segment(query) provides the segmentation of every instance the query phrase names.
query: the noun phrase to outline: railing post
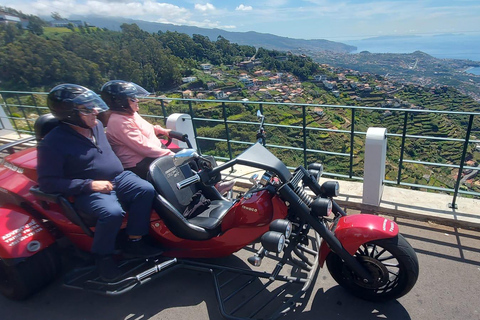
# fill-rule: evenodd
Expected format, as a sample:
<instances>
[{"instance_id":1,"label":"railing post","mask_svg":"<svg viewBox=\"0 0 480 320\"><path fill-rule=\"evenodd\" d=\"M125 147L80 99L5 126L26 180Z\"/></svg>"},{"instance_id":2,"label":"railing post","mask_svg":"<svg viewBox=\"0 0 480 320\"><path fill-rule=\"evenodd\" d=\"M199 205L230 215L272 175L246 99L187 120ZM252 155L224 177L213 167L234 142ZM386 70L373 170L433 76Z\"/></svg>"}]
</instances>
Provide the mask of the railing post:
<instances>
[{"instance_id":1,"label":"railing post","mask_svg":"<svg viewBox=\"0 0 480 320\"><path fill-rule=\"evenodd\" d=\"M303 164L306 169L307 165L307 146L307 141L306 122L306 107L304 106L302 106L303 120L303 126L302 131L303 129L303 154L304 164Z\"/></svg>"},{"instance_id":2,"label":"railing post","mask_svg":"<svg viewBox=\"0 0 480 320\"><path fill-rule=\"evenodd\" d=\"M190 141L193 149L198 149L197 142L196 144L196 139L193 139L195 136L193 128L193 123L192 119L190 115L185 113L172 113L167 119L165 126L169 129L183 133L188 135ZM188 144L182 141L174 139L174 142L181 148L188 148Z\"/></svg>"},{"instance_id":3,"label":"railing post","mask_svg":"<svg viewBox=\"0 0 480 320\"><path fill-rule=\"evenodd\" d=\"M383 192L383 184L385 176L386 149L387 143L387 128L376 128L372 127L367 130L365 145L364 174L363 187L363 196L362 203L369 205L378 206L380 203Z\"/></svg>"},{"instance_id":4,"label":"railing post","mask_svg":"<svg viewBox=\"0 0 480 320\"><path fill-rule=\"evenodd\" d=\"M0 129L14 130L12 125L8 118L6 112L5 114L4 106L6 109L6 102L2 95L0 93L0 98L3 102L4 103L0 105L0 124L1 128Z\"/></svg>"},{"instance_id":5,"label":"railing post","mask_svg":"<svg viewBox=\"0 0 480 320\"><path fill-rule=\"evenodd\" d=\"M404 121L403 127L402 138L400 153L400 157L398 171L397 181L397 185L399 185L401 181L401 176L403 163L404 151L406 136L406 132L408 117L408 112L405 112Z\"/></svg>"},{"instance_id":6,"label":"railing post","mask_svg":"<svg viewBox=\"0 0 480 320\"><path fill-rule=\"evenodd\" d=\"M232 151L231 147L229 131L228 124L228 119L227 115L225 102L222 102L222 107L224 122L224 124L226 132L227 143L229 154L230 160L233 159Z\"/></svg>"},{"instance_id":7,"label":"railing post","mask_svg":"<svg viewBox=\"0 0 480 320\"><path fill-rule=\"evenodd\" d=\"M18 95L17 93L16 96L18 102L19 108L22 112L23 115L26 123L28 127L30 132L33 132L32 127L31 127L29 119L28 119L23 106L22 108L21 106L22 104Z\"/></svg>"},{"instance_id":8,"label":"railing post","mask_svg":"<svg viewBox=\"0 0 480 320\"><path fill-rule=\"evenodd\" d=\"M12 125L13 124L14 129L20 137L21 136L17 125L15 119L13 119L12 112L6 100L6 99L3 98L3 95L2 98L4 102L5 107L8 112L9 116L12 118L11 122L7 115L6 114L7 118L6 120Z\"/></svg>"},{"instance_id":9,"label":"railing post","mask_svg":"<svg viewBox=\"0 0 480 320\"><path fill-rule=\"evenodd\" d=\"M165 107L165 104L163 99L159 100L161 101L161 106L164 119L164 123L166 126L167 120L167 115Z\"/></svg>"},{"instance_id":10,"label":"railing post","mask_svg":"<svg viewBox=\"0 0 480 320\"><path fill-rule=\"evenodd\" d=\"M197 150L201 153L201 149L197 140L197 135L195 123L194 118L194 113L192 105L192 101L188 101L189 108L189 112L192 119L192 125L194 133L195 138L195 142L197 146Z\"/></svg>"},{"instance_id":11,"label":"railing post","mask_svg":"<svg viewBox=\"0 0 480 320\"><path fill-rule=\"evenodd\" d=\"M472 113L469 118L469 122L468 125L462 153L461 157L459 170L454 190L454 194L453 198L452 203L451 202L448 207L456 209L459 207L456 205L456 199L457 197L463 170L465 159L469 141L471 131L474 117Z\"/></svg>"},{"instance_id":12,"label":"railing post","mask_svg":"<svg viewBox=\"0 0 480 320\"><path fill-rule=\"evenodd\" d=\"M351 124L350 144L350 154L349 173L349 177L352 178L353 174L353 158L354 140L355 120L355 109L353 108L351 109L352 113Z\"/></svg>"},{"instance_id":13,"label":"railing post","mask_svg":"<svg viewBox=\"0 0 480 320\"><path fill-rule=\"evenodd\" d=\"M38 115L40 116L43 113L41 113L36 101L35 96L33 93L31 94L32 100Z\"/></svg>"}]
</instances>

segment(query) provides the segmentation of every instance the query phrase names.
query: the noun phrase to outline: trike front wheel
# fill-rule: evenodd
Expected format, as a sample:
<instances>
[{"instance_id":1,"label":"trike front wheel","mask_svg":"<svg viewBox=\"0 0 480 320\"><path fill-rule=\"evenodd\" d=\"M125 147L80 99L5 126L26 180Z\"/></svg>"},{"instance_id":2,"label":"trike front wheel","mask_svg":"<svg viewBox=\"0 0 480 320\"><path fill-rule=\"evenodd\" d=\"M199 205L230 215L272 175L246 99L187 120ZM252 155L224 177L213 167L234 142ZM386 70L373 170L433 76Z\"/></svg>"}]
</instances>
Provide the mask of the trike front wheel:
<instances>
[{"instance_id":1,"label":"trike front wheel","mask_svg":"<svg viewBox=\"0 0 480 320\"><path fill-rule=\"evenodd\" d=\"M332 252L329 253L326 260L328 269L333 278L343 287L356 296L371 301L382 301L399 298L409 292L413 287L417 280L419 272L419 266L417 257L412 247L401 234L396 237L369 242L361 245L355 254L356 259L370 272L374 279L373 283L366 283L354 274L352 270L345 264L339 256Z\"/></svg>"}]
</instances>

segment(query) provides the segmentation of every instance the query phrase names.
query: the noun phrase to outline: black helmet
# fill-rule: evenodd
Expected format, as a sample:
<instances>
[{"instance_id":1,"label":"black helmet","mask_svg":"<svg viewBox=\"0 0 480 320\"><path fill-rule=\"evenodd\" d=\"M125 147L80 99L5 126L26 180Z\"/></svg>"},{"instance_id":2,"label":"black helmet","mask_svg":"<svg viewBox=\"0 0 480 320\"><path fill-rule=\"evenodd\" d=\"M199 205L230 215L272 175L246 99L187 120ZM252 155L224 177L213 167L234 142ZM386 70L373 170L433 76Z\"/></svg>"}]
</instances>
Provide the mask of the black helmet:
<instances>
[{"instance_id":1,"label":"black helmet","mask_svg":"<svg viewBox=\"0 0 480 320\"><path fill-rule=\"evenodd\" d=\"M48 106L53 115L59 120L71 124L87 128L86 124L84 122L79 116L78 107L82 105L82 109L92 110L96 109L99 113L108 110L108 107L96 93L82 86L74 84L62 84L53 88L48 95L47 100Z\"/></svg>"},{"instance_id":2,"label":"black helmet","mask_svg":"<svg viewBox=\"0 0 480 320\"><path fill-rule=\"evenodd\" d=\"M146 90L140 86L132 82L125 81L121 80L111 80L104 84L101 89L101 96L110 109L114 111L126 112L132 114L134 112L131 108L129 103L129 99L139 98L147 96L151 94Z\"/></svg>"}]
</instances>

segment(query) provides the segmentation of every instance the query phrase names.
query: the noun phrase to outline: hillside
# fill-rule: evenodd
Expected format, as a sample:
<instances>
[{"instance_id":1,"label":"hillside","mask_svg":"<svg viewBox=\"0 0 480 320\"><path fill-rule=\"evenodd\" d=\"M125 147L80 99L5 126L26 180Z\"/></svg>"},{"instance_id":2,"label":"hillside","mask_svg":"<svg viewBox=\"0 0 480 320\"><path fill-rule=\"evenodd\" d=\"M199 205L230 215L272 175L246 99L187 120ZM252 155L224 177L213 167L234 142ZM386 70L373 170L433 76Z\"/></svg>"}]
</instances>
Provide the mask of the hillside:
<instances>
[{"instance_id":1,"label":"hillside","mask_svg":"<svg viewBox=\"0 0 480 320\"><path fill-rule=\"evenodd\" d=\"M262 47L266 49L284 51L290 51L294 53L301 51L330 51L340 53L346 53L356 50L355 46L348 45L338 42L319 39L309 40L299 39L277 36L272 34L260 33L252 31L248 32L232 32L219 29L211 29L188 26L186 26L151 22L121 18L91 17L77 16L74 18L86 21L90 24L101 28L105 28L115 31L120 31L120 26L124 23L130 24L134 23L139 26L142 30L152 33L163 32L169 31L183 33L192 36L195 34L206 36L213 42L220 36L234 43L257 47Z\"/></svg>"},{"instance_id":2,"label":"hillside","mask_svg":"<svg viewBox=\"0 0 480 320\"><path fill-rule=\"evenodd\" d=\"M468 60L446 59L439 59L422 52L418 51L408 54L376 53L372 53L365 51L355 54L314 53L309 54L316 62L323 63L338 67L351 69L363 72L367 72L384 76L392 81L410 84L415 84L430 87L447 85L455 88L461 92L470 96L480 102L480 76L473 75L465 72L468 67L480 67L480 62Z\"/></svg>"}]
</instances>

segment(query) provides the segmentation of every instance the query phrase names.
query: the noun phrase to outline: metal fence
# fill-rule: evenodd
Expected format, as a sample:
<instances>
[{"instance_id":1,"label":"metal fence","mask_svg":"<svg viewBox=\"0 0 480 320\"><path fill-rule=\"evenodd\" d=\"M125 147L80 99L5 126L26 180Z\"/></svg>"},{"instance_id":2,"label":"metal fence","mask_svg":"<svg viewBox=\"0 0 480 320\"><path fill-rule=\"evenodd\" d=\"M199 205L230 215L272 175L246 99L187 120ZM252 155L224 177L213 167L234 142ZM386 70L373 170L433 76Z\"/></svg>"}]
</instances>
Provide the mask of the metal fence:
<instances>
[{"instance_id":1,"label":"metal fence","mask_svg":"<svg viewBox=\"0 0 480 320\"><path fill-rule=\"evenodd\" d=\"M187 99L164 97L155 97L143 102L145 104L155 104L154 112L143 113L144 117L153 122L165 121L172 112L187 113L192 117L196 142L200 149L207 143L220 143L226 145L227 155L216 154L214 149L208 152L221 160L229 160L235 156L235 150L253 144L254 139L249 141L235 138L231 133L236 126L255 132L258 123L255 119L256 109L266 115L265 126L266 130L287 130L298 133L297 140L288 144L278 140L278 136L267 140L267 147L280 153L289 152L297 155L296 162L290 167L301 164L306 166L308 161L317 157L337 162L343 161L347 164L335 172L329 170L329 162L325 163L326 169L323 175L341 179L363 180L362 157L364 150L363 142L367 127L386 127L389 141L387 156L391 170L384 183L418 189L453 194L451 206L455 207L458 194L474 197L480 197L475 178L469 187L463 183L469 177L475 177L480 167L467 165L468 160L475 160L476 153L480 151L480 142L475 135L480 133L480 113L414 109L313 104L218 100ZM0 91L0 102L2 106L0 116L0 127L31 135L36 115L48 112L45 101L46 93L32 92ZM422 125L423 117L429 117L427 122L440 120L452 124L452 132L438 131L438 126L427 134L416 134ZM423 148L428 144L432 155L438 150L438 156L443 146L450 146L449 160L438 157L434 160L426 160L416 156L415 146ZM434 173L443 169L448 181L431 183L432 178L427 175L411 182L409 173L420 167L424 168L420 172L430 171ZM343 142L329 145L323 148L308 148L312 143L311 135L323 136L340 135ZM222 131L221 137L198 134L205 127L220 127ZM240 118L231 110L238 109L242 112L250 112L251 116L246 119ZM270 120L279 118L280 108L285 115L279 124ZM324 117L329 118L328 125L322 126L318 124ZM343 122L339 129L331 124L336 119ZM394 143L390 146L391 138Z\"/></svg>"}]
</instances>

